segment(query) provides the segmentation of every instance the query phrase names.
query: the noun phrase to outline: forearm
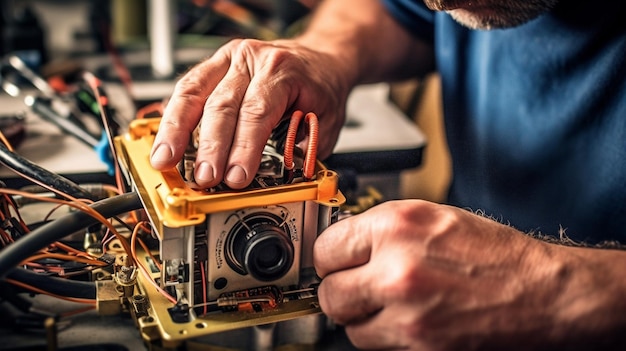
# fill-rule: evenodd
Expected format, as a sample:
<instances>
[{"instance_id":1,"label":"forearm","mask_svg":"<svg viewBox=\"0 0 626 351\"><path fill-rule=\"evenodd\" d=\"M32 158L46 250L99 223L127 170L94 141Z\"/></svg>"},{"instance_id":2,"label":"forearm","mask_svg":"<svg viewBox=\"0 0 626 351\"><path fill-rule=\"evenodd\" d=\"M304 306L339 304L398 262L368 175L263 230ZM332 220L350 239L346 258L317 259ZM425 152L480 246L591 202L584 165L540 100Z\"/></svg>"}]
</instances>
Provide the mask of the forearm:
<instances>
[{"instance_id":1,"label":"forearm","mask_svg":"<svg viewBox=\"0 0 626 351\"><path fill-rule=\"evenodd\" d=\"M603 249L572 247L548 243L532 238L522 251L516 249L515 244L524 241L514 240L516 235L510 238L511 252L521 252L518 266L512 274L517 278L509 280L509 290L514 292L499 312L500 317L495 320L507 321L484 331L492 334L491 346L504 347L513 350L541 349L580 350L600 349L605 350L622 350L626 345L626 339L623 332L626 327L626 286L624 276L626 272L626 252L622 251ZM505 250L504 255L511 254Z\"/></svg>"},{"instance_id":2,"label":"forearm","mask_svg":"<svg viewBox=\"0 0 626 351\"><path fill-rule=\"evenodd\" d=\"M559 339L563 339L568 349L624 349L626 345L626 339L623 332L626 328L626 251L589 248L558 247L554 251L564 253L562 260L568 268L564 270L562 291L553 292L558 296L555 312L557 324L554 335Z\"/></svg>"},{"instance_id":3,"label":"forearm","mask_svg":"<svg viewBox=\"0 0 626 351\"><path fill-rule=\"evenodd\" d=\"M396 80L422 74L433 69L434 65L433 47L414 38L389 15L379 0L326 0L321 3L313 17L307 30L296 41L312 49L323 51L336 57L343 66L347 85L372 82Z\"/></svg>"}]
</instances>

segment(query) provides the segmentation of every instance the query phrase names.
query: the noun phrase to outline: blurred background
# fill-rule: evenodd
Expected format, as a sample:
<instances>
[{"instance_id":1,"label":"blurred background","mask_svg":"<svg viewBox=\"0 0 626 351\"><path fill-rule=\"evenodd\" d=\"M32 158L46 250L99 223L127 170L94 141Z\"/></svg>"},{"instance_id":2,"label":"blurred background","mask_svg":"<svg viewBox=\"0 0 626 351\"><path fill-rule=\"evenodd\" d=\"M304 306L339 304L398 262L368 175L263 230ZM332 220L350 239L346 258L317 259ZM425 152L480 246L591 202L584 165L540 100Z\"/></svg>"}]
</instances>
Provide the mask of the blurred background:
<instances>
[{"instance_id":1,"label":"blurred background","mask_svg":"<svg viewBox=\"0 0 626 351\"><path fill-rule=\"evenodd\" d=\"M0 4L0 54L4 56L10 54L18 55L34 70L49 81L70 84L83 69L90 70L106 82L118 83L124 90L118 97L118 103L134 110L126 115L133 116L137 109L167 97L170 93L175 79L192 65L207 57L218 47L229 39L237 37L268 39L289 37L298 34L306 24L310 11L316 6L317 0L30 0L3 0ZM401 171L396 197L422 198L440 202L444 200L450 176L450 168L441 116L441 102L437 74L422 78L391 84L389 97L424 133L428 141L419 166Z\"/></svg>"},{"instance_id":2,"label":"blurred background","mask_svg":"<svg viewBox=\"0 0 626 351\"><path fill-rule=\"evenodd\" d=\"M99 113L89 109L94 97L87 95L83 72L91 72L102 81L111 105L113 120L108 122L121 134L128 123L138 115L145 117L160 116L160 109L152 107L167 100L178 77L232 38L252 38L268 40L295 36L303 30L318 1L310 0L1 0L0 8L0 128L16 148L16 152L42 167L63 175L77 183L111 183L110 166L102 162L99 145L103 141ZM451 174L441 114L440 82L436 74L405 81L358 87L348 101L347 120L334 153L327 164L342 175L341 191L346 194L355 213L384 200L399 198L419 198L439 202L444 201ZM63 326L58 334L64 350L78 350L87 345L104 350L118 350L117 344L106 346L107 342L124 343L128 349L141 349L143 345L133 322L122 316L101 317L93 313L76 317L71 327ZM5 317L0 323L0 349L23 350L40 349L57 342L46 340L42 330ZM350 344L341 332L328 333L322 344L323 350L351 350ZM0 165L0 180L10 188L18 188L28 183ZM241 342L241 334L219 336L226 345ZM53 299L45 300L44 306L64 307ZM7 306L0 295L0 313L8 315L1 309ZM91 135L82 133L82 129L91 130Z\"/></svg>"}]
</instances>

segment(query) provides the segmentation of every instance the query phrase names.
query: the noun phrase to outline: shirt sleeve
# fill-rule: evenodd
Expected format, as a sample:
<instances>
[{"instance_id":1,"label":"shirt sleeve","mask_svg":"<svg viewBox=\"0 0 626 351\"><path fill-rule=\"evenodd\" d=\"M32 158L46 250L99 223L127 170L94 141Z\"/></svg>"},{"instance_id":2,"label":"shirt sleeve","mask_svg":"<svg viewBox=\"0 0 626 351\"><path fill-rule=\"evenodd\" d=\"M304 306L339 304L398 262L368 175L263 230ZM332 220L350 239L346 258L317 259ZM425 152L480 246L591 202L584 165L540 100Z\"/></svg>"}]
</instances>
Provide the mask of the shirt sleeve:
<instances>
[{"instance_id":1,"label":"shirt sleeve","mask_svg":"<svg viewBox=\"0 0 626 351\"><path fill-rule=\"evenodd\" d=\"M383 4L391 15L404 27L413 35L431 43L433 42L434 34L434 12L428 9L424 4L422 0L382 0Z\"/></svg>"}]
</instances>

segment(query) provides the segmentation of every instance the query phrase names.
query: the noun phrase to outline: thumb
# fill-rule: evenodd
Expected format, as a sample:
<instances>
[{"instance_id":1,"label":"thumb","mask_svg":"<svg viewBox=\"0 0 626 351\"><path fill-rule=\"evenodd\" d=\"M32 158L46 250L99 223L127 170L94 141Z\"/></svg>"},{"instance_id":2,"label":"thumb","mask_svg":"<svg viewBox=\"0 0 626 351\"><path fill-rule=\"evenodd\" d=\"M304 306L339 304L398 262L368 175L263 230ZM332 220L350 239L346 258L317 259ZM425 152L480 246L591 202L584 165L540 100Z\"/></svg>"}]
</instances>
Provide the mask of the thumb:
<instances>
[{"instance_id":1,"label":"thumb","mask_svg":"<svg viewBox=\"0 0 626 351\"><path fill-rule=\"evenodd\" d=\"M368 262L370 258L372 243L370 230L366 224L368 219L361 214L340 221L328 227L316 240L313 253L315 267L318 275L322 278L330 273L355 267L362 265Z\"/></svg>"}]
</instances>

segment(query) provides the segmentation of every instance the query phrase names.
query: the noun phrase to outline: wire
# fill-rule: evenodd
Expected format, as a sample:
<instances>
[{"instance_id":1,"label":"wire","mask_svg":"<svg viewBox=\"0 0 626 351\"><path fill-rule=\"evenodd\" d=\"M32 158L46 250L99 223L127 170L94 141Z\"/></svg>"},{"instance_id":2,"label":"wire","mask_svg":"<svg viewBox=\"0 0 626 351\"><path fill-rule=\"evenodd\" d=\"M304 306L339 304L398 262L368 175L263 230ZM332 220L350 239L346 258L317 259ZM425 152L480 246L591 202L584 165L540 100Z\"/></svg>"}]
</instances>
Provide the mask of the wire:
<instances>
[{"instance_id":1,"label":"wire","mask_svg":"<svg viewBox=\"0 0 626 351\"><path fill-rule=\"evenodd\" d=\"M126 252L130 255L130 246L126 240L106 218L96 211L82 202L86 200L77 199L65 194L59 193L69 198L73 201L72 202L49 197L42 195L28 193L16 190L0 188L0 193L19 195L32 198L36 198L42 201L48 202L61 203L73 207L94 218L100 223L106 226L109 231L118 239Z\"/></svg>"},{"instance_id":2,"label":"wire","mask_svg":"<svg viewBox=\"0 0 626 351\"><path fill-rule=\"evenodd\" d=\"M16 173L41 185L57 193L68 194L75 197L95 200L92 194L84 190L80 186L68 179L45 169L15 153L11 151L5 146L0 143L0 163L4 164Z\"/></svg>"},{"instance_id":3,"label":"wire","mask_svg":"<svg viewBox=\"0 0 626 351\"><path fill-rule=\"evenodd\" d=\"M137 110L136 115L136 119L141 119L148 118L152 116L156 117L160 117L163 115L164 111L164 107L162 102L154 102L144 106Z\"/></svg>"},{"instance_id":4,"label":"wire","mask_svg":"<svg viewBox=\"0 0 626 351\"><path fill-rule=\"evenodd\" d=\"M31 256L21 263L25 264L30 261L36 261L44 259L53 259L71 261L85 264L95 266L105 266L109 265L105 262L96 260L97 259L68 255L64 254L45 252L47 253L42 253Z\"/></svg>"},{"instance_id":5,"label":"wire","mask_svg":"<svg viewBox=\"0 0 626 351\"><path fill-rule=\"evenodd\" d=\"M138 266L141 273L147 281L160 293L167 299L174 304L178 304L177 303L176 299L159 286L155 281L150 274L148 270L141 262L142 262L137 256L136 247L137 237L139 232L141 228L141 224L137 224L132 234L131 239L131 252L134 259Z\"/></svg>"},{"instance_id":6,"label":"wire","mask_svg":"<svg viewBox=\"0 0 626 351\"><path fill-rule=\"evenodd\" d=\"M6 281L12 284L34 292L47 295L68 301L87 304L96 304L96 300L84 299L74 298L50 293L30 285L21 282L16 280L7 278Z\"/></svg>"},{"instance_id":7,"label":"wire","mask_svg":"<svg viewBox=\"0 0 626 351\"><path fill-rule=\"evenodd\" d=\"M28 232L30 230L29 229L24 220L19 210L19 208L17 204L12 197L7 194L2 194L2 195L6 201L2 201L5 202L7 206L7 211L6 213L7 217L10 217L10 209L12 208L16 215L18 220L19 224L24 232Z\"/></svg>"},{"instance_id":8,"label":"wire","mask_svg":"<svg viewBox=\"0 0 626 351\"><path fill-rule=\"evenodd\" d=\"M155 265L159 270L162 270L162 266L160 262L154 256L151 251L143 241L139 238L137 238L137 240L144 250L148 255L151 259Z\"/></svg>"},{"instance_id":9,"label":"wire","mask_svg":"<svg viewBox=\"0 0 626 351\"><path fill-rule=\"evenodd\" d=\"M9 141L1 130L0 131L0 141L6 146L9 151L13 152L14 150L12 146Z\"/></svg>"},{"instance_id":10,"label":"wire","mask_svg":"<svg viewBox=\"0 0 626 351\"><path fill-rule=\"evenodd\" d=\"M91 311L92 310L96 309L96 306L94 305L90 306L88 306L83 308L72 311L65 312L60 314L60 317L63 318L67 318L75 316L75 315Z\"/></svg>"},{"instance_id":11,"label":"wire","mask_svg":"<svg viewBox=\"0 0 626 351\"><path fill-rule=\"evenodd\" d=\"M90 87L98 105L105 133L108 140L114 169L116 184L120 193L124 193L124 187L122 179L120 167L113 141L114 133L111 126L112 120L108 98L103 88L100 80L96 76L89 72L84 72L82 76L84 80Z\"/></svg>"},{"instance_id":12,"label":"wire","mask_svg":"<svg viewBox=\"0 0 626 351\"><path fill-rule=\"evenodd\" d=\"M82 212L75 212L62 217L46 224L34 230L28 235L21 238L12 244L0 251L0 278L5 277L9 270L16 266L21 262L28 258L31 254L64 237L69 233L76 231L97 223L97 220L90 214ZM87 207L102 217L110 217L141 208L142 204L139 196L136 192L132 192L102 200L94 203Z\"/></svg>"},{"instance_id":13,"label":"wire","mask_svg":"<svg viewBox=\"0 0 626 351\"><path fill-rule=\"evenodd\" d=\"M285 167L289 170L293 169L294 167L293 155L295 146L295 141L298 127L303 116L309 127L309 137L308 146L306 154L306 159L303 168L304 177L308 180L313 178L314 175L317 152L319 129L318 118L313 112L309 112L305 116L303 112L298 110L293 113L290 122L285 143L284 152L284 159Z\"/></svg>"},{"instance_id":14,"label":"wire","mask_svg":"<svg viewBox=\"0 0 626 351\"><path fill-rule=\"evenodd\" d=\"M201 279L203 298L203 305L204 305L203 309L203 313L205 316L208 312L207 296L206 281L204 262L200 261L200 269Z\"/></svg>"},{"instance_id":15,"label":"wire","mask_svg":"<svg viewBox=\"0 0 626 351\"><path fill-rule=\"evenodd\" d=\"M16 268L7 273L7 280L11 279L36 288L51 294L84 299L96 299L96 288L95 283L91 282L81 281L59 278L37 273L21 268Z\"/></svg>"},{"instance_id":16,"label":"wire","mask_svg":"<svg viewBox=\"0 0 626 351\"><path fill-rule=\"evenodd\" d=\"M50 245L53 246L66 251L66 252L87 258L91 258L92 257L88 254L84 252L74 248L61 242L58 241Z\"/></svg>"}]
</instances>

